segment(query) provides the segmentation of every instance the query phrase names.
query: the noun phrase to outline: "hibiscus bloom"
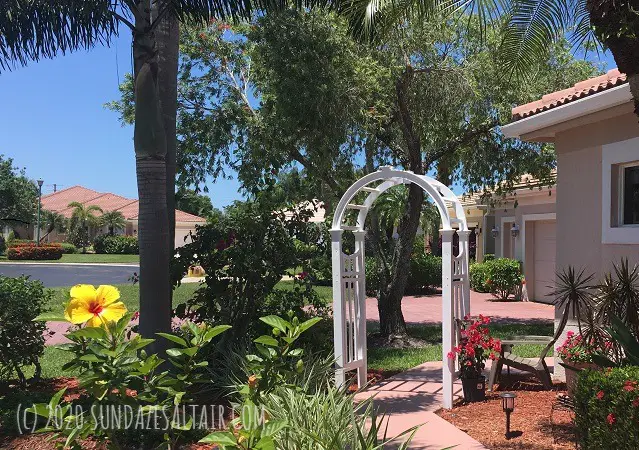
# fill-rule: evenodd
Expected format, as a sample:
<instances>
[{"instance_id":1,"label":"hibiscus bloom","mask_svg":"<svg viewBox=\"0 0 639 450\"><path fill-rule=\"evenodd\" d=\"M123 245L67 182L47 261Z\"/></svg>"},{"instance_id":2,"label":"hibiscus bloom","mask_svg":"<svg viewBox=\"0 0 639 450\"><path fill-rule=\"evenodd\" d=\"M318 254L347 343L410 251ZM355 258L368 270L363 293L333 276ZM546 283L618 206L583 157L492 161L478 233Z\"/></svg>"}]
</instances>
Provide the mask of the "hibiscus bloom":
<instances>
[{"instance_id":1,"label":"hibiscus bloom","mask_svg":"<svg viewBox=\"0 0 639 450\"><path fill-rule=\"evenodd\" d=\"M616 418L614 414L610 413L607 417L607 421L609 425L613 425L616 421Z\"/></svg>"},{"instance_id":2,"label":"hibiscus bloom","mask_svg":"<svg viewBox=\"0 0 639 450\"><path fill-rule=\"evenodd\" d=\"M597 399L602 400L604 396L604 392L600 390L596 395Z\"/></svg>"},{"instance_id":3,"label":"hibiscus bloom","mask_svg":"<svg viewBox=\"0 0 639 450\"><path fill-rule=\"evenodd\" d=\"M71 298L65 310L65 318L70 322L74 324L79 324L86 323L90 327L98 327L103 325L110 321L116 321L123 317L126 313L127 309L124 303L116 301L120 298L120 293L118 289L113 286L107 285L100 285L97 289L91 285L84 285L80 284L73 287L70 292Z\"/></svg>"}]
</instances>

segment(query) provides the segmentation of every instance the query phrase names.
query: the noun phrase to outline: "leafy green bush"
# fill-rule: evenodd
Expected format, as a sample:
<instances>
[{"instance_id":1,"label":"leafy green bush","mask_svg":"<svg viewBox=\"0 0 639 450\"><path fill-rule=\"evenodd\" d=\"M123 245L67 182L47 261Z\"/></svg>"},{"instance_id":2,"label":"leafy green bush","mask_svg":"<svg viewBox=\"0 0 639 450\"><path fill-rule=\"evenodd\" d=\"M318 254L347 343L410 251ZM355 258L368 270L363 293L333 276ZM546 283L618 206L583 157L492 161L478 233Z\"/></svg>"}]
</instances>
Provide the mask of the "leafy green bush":
<instances>
[{"instance_id":1,"label":"leafy green bush","mask_svg":"<svg viewBox=\"0 0 639 450\"><path fill-rule=\"evenodd\" d=\"M597 371L588 370L581 372L578 378L575 396L575 422L581 447L586 450L604 449L627 450L639 448L639 427L637 423L639 419L639 367L634 366Z\"/></svg>"},{"instance_id":2,"label":"leafy green bush","mask_svg":"<svg viewBox=\"0 0 639 450\"><path fill-rule=\"evenodd\" d=\"M73 254L77 252L77 248L73 244L69 243L60 243L60 245L64 254Z\"/></svg>"},{"instance_id":3,"label":"leafy green bush","mask_svg":"<svg viewBox=\"0 0 639 450\"><path fill-rule=\"evenodd\" d=\"M522 283L522 277L520 264L517 260L506 258L500 258L486 262L488 269L488 273L489 279L485 282L489 287L491 294L500 300L507 300L510 295L515 293L516 289Z\"/></svg>"},{"instance_id":4,"label":"leafy green bush","mask_svg":"<svg viewBox=\"0 0 639 450\"><path fill-rule=\"evenodd\" d=\"M1 234L0 237L0 254L4 254L6 250L6 242L3 236Z\"/></svg>"},{"instance_id":5,"label":"leafy green bush","mask_svg":"<svg viewBox=\"0 0 639 450\"><path fill-rule=\"evenodd\" d=\"M381 278L378 265L377 259L373 257L365 257L366 287L366 294L370 296L376 296L378 292L380 286Z\"/></svg>"},{"instance_id":6,"label":"leafy green bush","mask_svg":"<svg viewBox=\"0 0 639 450\"><path fill-rule=\"evenodd\" d=\"M437 286L441 286L442 274L442 258L422 251L411 257L409 278L408 279L407 292L412 293L421 292L426 288Z\"/></svg>"},{"instance_id":7,"label":"leafy green bush","mask_svg":"<svg viewBox=\"0 0 639 450\"><path fill-rule=\"evenodd\" d=\"M471 289L477 292L484 293L490 292L489 284L488 286L485 281L489 280L488 267L487 263L472 263L469 268L470 278L470 285Z\"/></svg>"},{"instance_id":8,"label":"leafy green bush","mask_svg":"<svg viewBox=\"0 0 639 450\"><path fill-rule=\"evenodd\" d=\"M95 253L102 254L139 254L139 249L138 238L134 236L110 235L104 234L106 235L99 235L94 239L93 246Z\"/></svg>"},{"instance_id":9,"label":"leafy green bush","mask_svg":"<svg viewBox=\"0 0 639 450\"><path fill-rule=\"evenodd\" d=\"M63 253L62 247L58 245L46 245L36 246L27 245L29 246L11 247L7 248L7 259L12 260L57 260L61 258Z\"/></svg>"},{"instance_id":10,"label":"leafy green bush","mask_svg":"<svg viewBox=\"0 0 639 450\"><path fill-rule=\"evenodd\" d=\"M32 321L42 312L44 306L51 300L52 292L45 289L40 281L31 281L25 276L14 278L0 276L0 378L7 378L16 373L21 384L27 381L21 368L26 365L35 365L34 378L39 378L41 369L40 370L39 358L44 350L44 338L43 333L46 327L44 323Z\"/></svg>"},{"instance_id":11,"label":"leafy green bush","mask_svg":"<svg viewBox=\"0 0 639 450\"><path fill-rule=\"evenodd\" d=\"M483 258L483 261L486 262L491 261L496 259L496 256L493 254L485 254Z\"/></svg>"}]
</instances>

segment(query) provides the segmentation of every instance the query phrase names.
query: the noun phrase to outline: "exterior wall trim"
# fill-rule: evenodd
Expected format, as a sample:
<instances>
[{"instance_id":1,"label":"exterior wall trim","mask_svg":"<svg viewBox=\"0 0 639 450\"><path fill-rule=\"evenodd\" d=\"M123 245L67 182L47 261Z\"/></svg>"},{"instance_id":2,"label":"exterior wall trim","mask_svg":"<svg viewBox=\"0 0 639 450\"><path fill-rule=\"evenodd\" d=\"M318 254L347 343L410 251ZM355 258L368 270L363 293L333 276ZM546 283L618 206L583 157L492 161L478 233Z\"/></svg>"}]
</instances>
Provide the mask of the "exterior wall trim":
<instances>
[{"instance_id":1,"label":"exterior wall trim","mask_svg":"<svg viewBox=\"0 0 639 450\"><path fill-rule=\"evenodd\" d=\"M510 238L510 229L507 234L505 231L505 222L511 222L515 223L517 217L513 216L505 216L501 217L499 233L500 245L499 257L504 257L504 238L506 235ZM516 256L516 248L512 248L513 256Z\"/></svg>"},{"instance_id":2,"label":"exterior wall trim","mask_svg":"<svg viewBox=\"0 0 639 450\"><path fill-rule=\"evenodd\" d=\"M639 137L616 142L602 146L602 162L601 166L602 174L602 215L601 219L602 229L602 244L639 244L639 229L629 226L621 227L612 227L610 223L611 213L612 181L612 165L630 163L639 160Z\"/></svg>"}]
</instances>

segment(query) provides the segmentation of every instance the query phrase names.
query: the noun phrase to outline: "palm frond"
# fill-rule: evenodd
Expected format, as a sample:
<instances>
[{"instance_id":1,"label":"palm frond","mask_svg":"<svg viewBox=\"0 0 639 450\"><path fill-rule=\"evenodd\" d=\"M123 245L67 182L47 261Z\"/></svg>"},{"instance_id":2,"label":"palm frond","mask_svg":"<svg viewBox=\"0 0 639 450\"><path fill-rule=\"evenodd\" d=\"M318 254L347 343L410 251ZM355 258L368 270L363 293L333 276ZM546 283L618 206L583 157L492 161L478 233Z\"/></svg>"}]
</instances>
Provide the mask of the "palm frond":
<instances>
[{"instance_id":1,"label":"palm frond","mask_svg":"<svg viewBox=\"0 0 639 450\"><path fill-rule=\"evenodd\" d=\"M512 4L510 16L501 47L506 65L514 76L525 77L529 75L530 67L545 57L552 43L557 41L563 35L571 21L574 12L565 0L515 0Z\"/></svg>"},{"instance_id":2,"label":"palm frond","mask_svg":"<svg viewBox=\"0 0 639 450\"><path fill-rule=\"evenodd\" d=\"M580 332L582 327L582 321L586 318L590 316L594 301L593 299L595 286L592 283L594 279L594 274L586 275L584 269L578 272L571 265L569 267L556 274L557 281L553 291L549 294L554 300L555 307L562 312L561 328L565 327L567 322L570 317L576 318Z\"/></svg>"},{"instance_id":3,"label":"palm frond","mask_svg":"<svg viewBox=\"0 0 639 450\"><path fill-rule=\"evenodd\" d=\"M52 57L58 54L81 49L87 49L99 44L108 44L111 38L118 33L117 20L113 13L113 5L118 3L110 0L3 0L3 5L0 9L0 69L11 69L17 63L24 65L29 61Z\"/></svg>"}]
</instances>

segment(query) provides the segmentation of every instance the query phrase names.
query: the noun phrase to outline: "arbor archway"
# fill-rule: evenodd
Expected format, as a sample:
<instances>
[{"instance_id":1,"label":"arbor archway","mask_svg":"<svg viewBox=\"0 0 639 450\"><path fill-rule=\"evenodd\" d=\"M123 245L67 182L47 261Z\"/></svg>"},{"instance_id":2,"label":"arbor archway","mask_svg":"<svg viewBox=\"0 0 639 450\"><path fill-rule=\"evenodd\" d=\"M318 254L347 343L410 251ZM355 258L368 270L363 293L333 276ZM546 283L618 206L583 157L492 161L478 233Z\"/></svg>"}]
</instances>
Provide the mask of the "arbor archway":
<instances>
[{"instance_id":1,"label":"arbor archway","mask_svg":"<svg viewBox=\"0 0 639 450\"><path fill-rule=\"evenodd\" d=\"M470 312L470 291L468 274L469 234L464 210L457 196L446 186L433 178L423 175L417 175L410 171L397 170L390 166L383 166L377 171L363 177L350 186L337 205L331 227L333 288L334 341L336 364L336 385L345 384L345 371L356 370L359 387L365 385L367 371L365 261L365 219L374 202L384 191L397 185L415 183L427 193L439 211L442 223L442 330L442 351L444 408L451 408L453 400L453 383L458 375L456 362L446 356L458 342L455 330L455 319L460 319ZM355 251L348 256L342 252L342 236L344 231L352 231L355 236ZM452 246L453 236L456 230L459 236L459 255L453 255ZM345 223L345 216L348 211L357 211L357 217L353 223ZM356 196L362 192L367 194L363 204L352 203ZM455 218L449 214L449 206L455 211Z\"/></svg>"}]
</instances>

